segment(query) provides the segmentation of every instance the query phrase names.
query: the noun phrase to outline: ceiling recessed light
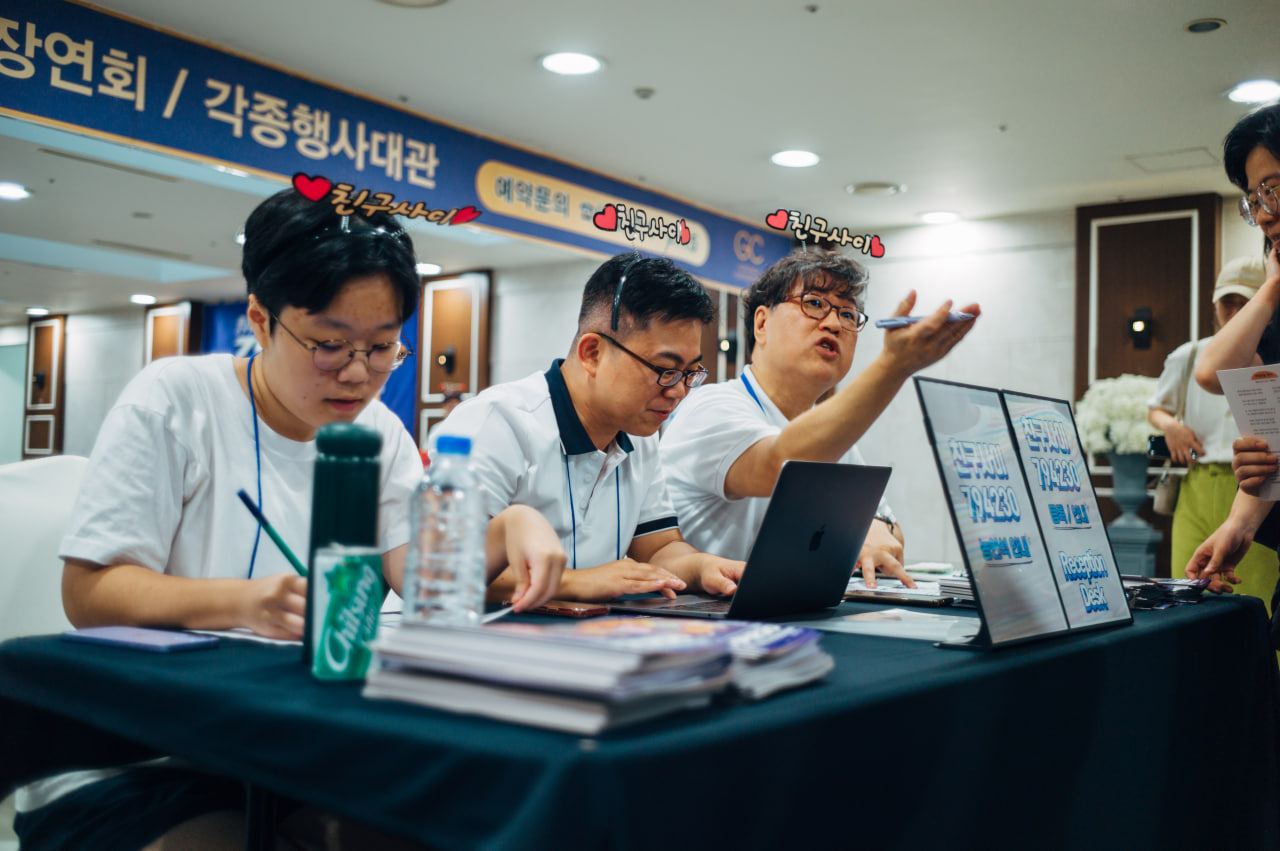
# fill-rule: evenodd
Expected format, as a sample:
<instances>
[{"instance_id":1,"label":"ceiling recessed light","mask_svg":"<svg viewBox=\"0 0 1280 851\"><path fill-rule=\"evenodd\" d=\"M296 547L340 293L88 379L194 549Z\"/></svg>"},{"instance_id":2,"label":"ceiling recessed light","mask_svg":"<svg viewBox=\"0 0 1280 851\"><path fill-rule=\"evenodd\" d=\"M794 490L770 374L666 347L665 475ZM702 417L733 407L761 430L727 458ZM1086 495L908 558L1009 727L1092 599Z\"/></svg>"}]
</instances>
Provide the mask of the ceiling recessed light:
<instances>
[{"instance_id":1,"label":"ceiling recessed light","mask_svg":"<svg viewBox=\"0 0 1280 851\"><path fill-rule=\"evenodd\" d=\"M1228 92L1228 97L1232 102L1253 104L1264 103L1280 98L1280 82L1267 79L1257 79L1240 83Z\"/></svg>"},{"instance_id":2,"label":"ceiling recessed light","mask_svg":"<svg viewBox=\"0 0 1280 851\"><path fill-rule=\"evenodd\" d=\"M23 185L13 182L0 182L0 199L11 201L24 200L32 195Z\"/></svg>"},{"instance_id":3,"label":"ceiling recessed light","mask_svg":"<svg viewBox=\"0 0 1280 851\"><path fill-rule=\"evenodd\" d=\"M442 267L436 264L422 262L424 263L417 263L415 268L417 273L422 276L437 275L442 271Z\"/></svg>"},{"instance_id":4,"label":"ceiling recessed light","mask_svg":"<svg viewBox=\"0 0 1280 851\"><path fill-rule=\"evenodd\" d=\"M920 214L919 219L926 224L948 224L958 221L960 217L958 213L951 211L931 211Z\"/></svg>"},{"instance_id":5,"label":"ceiling recessed light","mask_svg":"<svg viewBox=\"0 0 1280 851\"><path fill-rule=\"evenodd\" d=\"M26 309L26 313L28 316L37 317L45 316L49 314L49 309L41 307L30 307Z\"/></svg>"},{"instance_id":6,"label":"ceiling recessed light","mask_svg":"<svg viewBox=\"0 0 1280 851\"><path fill-rule=\"evenodd\" d=\"M540 63L543 68L554 73L565 75L581 75L594 73L600 70L603 66L602 60L586 54L569 52L561 52L544 56L540 59Z\"/></svg>"},{"instance_id":7,"label":"ceiling recessed light","mask_svg":"<svg viewBox=\"0 0 1280 851\"><path fill-rule=\"evenodd\" d=\"M786 150L773 154L770 159L773 163L780 166L796 168L810 167L817 164L820 160L817 154L809 151L799 150Z\"/></svg>"},{"instance_id":8,"label":"ceiling recessed light","mask_svg":"<svg viewBox=\"0 0 1280 851\"><path fill-rule=\"evenodd\" d=\"M852 183L845 186L845 191L850 194L878 196L892 196L906 191L906 185L885 182L862 182L857 184Z\"/></svg>"},{"instance_id":9,"label":"ceiling recessed light","mask_svg":"<svg viewBox=\"0 0 1280 851\"><path fill-rule=\"evenodd\" d=\"M144 294L134 294L130 296L130 300L133 304L142 305L150 305L155 304L157 300L155 296Z\"/></svg>"},{"instance_id":10,"label":"ceiling recessed light","mask_svg":"<svg viewBox=\"0 0 1280 851\"><path fill-rule=\"evenodd\" d=\"M1215 31L1226 25L1227 22L1223 19L1217 18L1202 18L1191 21L1184 25L1184 29L1188 32L1194 34L1201 34Z\"/></svg>"}]
</instances>

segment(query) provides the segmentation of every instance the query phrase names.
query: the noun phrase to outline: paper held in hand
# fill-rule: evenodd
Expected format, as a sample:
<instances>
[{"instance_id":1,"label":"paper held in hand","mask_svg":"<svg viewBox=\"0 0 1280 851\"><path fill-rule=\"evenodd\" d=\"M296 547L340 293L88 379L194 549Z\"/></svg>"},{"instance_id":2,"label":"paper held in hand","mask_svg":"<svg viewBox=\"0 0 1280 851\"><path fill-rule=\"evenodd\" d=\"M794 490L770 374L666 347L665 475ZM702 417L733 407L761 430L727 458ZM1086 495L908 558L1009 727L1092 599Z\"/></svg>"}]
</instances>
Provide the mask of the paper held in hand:
<instances>
[{"instance_id":1,"label":"paper held in hand","mask_svg":"<svg viewBox=\"0 0 1280 851\"><path fill-rule=\"evenodd\" d=\"M1229 370L1219 370L1217 374L1240 435L1264 439L1273 452L1280 447L1280 363ZM1280 500L1280 470L1267 478L1258 495L1264 501Z\"/></svg>"}]
</instances>

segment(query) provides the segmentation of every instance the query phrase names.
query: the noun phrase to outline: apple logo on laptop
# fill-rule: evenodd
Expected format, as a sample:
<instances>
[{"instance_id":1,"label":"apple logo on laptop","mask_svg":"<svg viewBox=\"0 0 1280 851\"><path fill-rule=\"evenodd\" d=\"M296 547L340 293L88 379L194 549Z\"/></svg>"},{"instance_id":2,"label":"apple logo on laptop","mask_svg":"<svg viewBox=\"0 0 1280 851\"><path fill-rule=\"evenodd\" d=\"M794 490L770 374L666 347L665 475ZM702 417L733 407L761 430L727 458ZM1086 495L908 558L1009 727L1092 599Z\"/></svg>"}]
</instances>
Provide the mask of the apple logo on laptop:
<instances>
[{"instance_id":1,"label":"apple logo on laptop","mask_svg":"<svg viewBox=\"0 0 1280 851\"><path fill-rule=\"evenodd\" d=\"M825 524L822 524L813 534L809 542L808 550L811 552L818 550L821 544L822 538L825 532Z\"/></svg>"}]
</instances>

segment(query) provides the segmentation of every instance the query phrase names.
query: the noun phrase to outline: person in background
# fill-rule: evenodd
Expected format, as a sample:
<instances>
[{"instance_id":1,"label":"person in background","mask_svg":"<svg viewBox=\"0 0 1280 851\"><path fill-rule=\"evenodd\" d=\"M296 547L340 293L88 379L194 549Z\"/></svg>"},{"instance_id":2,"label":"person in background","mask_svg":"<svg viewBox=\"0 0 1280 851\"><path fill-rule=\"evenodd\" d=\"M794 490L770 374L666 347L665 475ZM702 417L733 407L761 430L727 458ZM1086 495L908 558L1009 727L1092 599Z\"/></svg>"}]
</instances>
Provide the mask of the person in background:
<instances>
[{"instance_id":1,"label":"person in background","mask_svg":"<svg viewBox=\"0 0 1280 851\"><path fill-rule=\"evenodd\" d=\"M772 266L742 296L749 364L739 378L696 391L667 426L661 445L662 462L682 528L693 545L734 558L745 558L757 534L783 462L790 459L865 464L855 444L887 406L909 376L943 357L973 328L974 319L948 323L949 301L919 323L886 332L884 350L843 389L835 389L849 372L859 335L867 318L861 307L868 274L858 262L824 250L792 254ZM874 587L877 568L914 587L903 566L903 534L887 504L882 502L858 560L866 584ZM914 290L899 304L895 316L906 316L916 303ZM980 306L972 303L962 310L977 317Z\"/></svg>"},{"instance_id":2,"label":"person in background","mask_svg":"<svg viewBox=\"0 0 1280 851\"><path fill-rule=\"evenodd\" d=\"M1205 391L1192 378L1197 360L1212 338L1184 343L1169 354L1149 406L1148 421L1163 433L1173 462L1190 467L1181 480L1172 526L1171 565L1187 565L1198 546L1228 517L1238 487L1231 468L1232 442L1240 436L1225 398ZM1265 279L1262 258L1237 258L1223 265L1213 293L1214 326L1216 334L1253 297ZM1235 569L1239 592L1262 598L1270 606L1270 597L1279 577L1277 553L1260 545L1253 545ZM1184 411L1181 422L1174 415L1180 410Z\"/></svg>"},{"instance_id":3,"label":"person in background","mask_svg":"<svg viewBox=\"0 0 1280 851\"><path fill-rule=\"evenodd\" d=\"M305 553L309 541L316 431L330 422L357 422L381 435L378 541L388 576L398 579L408 541L409 499L423 475L417 449L399 419L376 398L390 374L413 353L400 340L400 327L417 306L419 286L411 237L387 214L345 217L289 188L261 203L247 219L242 267L248 288L247 316L262 351L247 359L225 354L159 359L131 380L101 426L61 548L64 607L73 626L117 625L223 630L242 628L270 638L297 639L305 626L306 582L268 541L236 495L241 488L251 494L294 553ZM24 849L81 848L98 851L244 847L243 784L162 759L152 763L56 777L19 790L14 828ZM565 557L557 539L537 512L518 507L491 523L486 551L492 575L511 564L522 606L536 606L553 592ZM359 847L386 847L380 838Z\"/></svg>"},{"instance_id":4,"label":"person in background","mask_svg":"<svg viewBox=\"0 0 1280 851\"><path fill-rule=\"evenodd\" d=\"M451 388L444 391L441 406L442 413L439 420L429 428L425 445L433 449L435 439L439 432L441 426L448 417L462 401L462 391L455 388Z\"/></svg>"},{"instance_id":5,"label":"person in background","mask_svg":"<svg viewBox=\"0 0 1280 851\"><path fill-rule=\"evenodd\" d=\"M669 597L682 590L731 594L744 565L696 550L683 540L658 461L658 431L689 390L705 380L701 348L702 329L715 315L706 290L668 260L623 253L605 262L592 274L584 290L576 333L567 357L524 379L491 387L462 403L441 427L439 434L472 438L472 464L490 516L520 503L536 509L550 521L570 559L557 598L601 603L626 594L660 592ZM501 576L490 586L490 600L509 593L514 577Z\"/></svg>"}]
</instances>

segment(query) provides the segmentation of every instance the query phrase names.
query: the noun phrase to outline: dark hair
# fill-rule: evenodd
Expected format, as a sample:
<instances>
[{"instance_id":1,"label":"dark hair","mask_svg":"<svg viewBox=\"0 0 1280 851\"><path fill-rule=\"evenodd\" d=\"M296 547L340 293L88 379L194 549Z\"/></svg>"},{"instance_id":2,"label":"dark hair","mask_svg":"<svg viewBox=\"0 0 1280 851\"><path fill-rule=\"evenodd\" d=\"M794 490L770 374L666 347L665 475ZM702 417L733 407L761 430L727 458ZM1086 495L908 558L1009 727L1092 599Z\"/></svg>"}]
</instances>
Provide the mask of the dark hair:
<instances>
[{"instance_id":1,"label":"dark hair","mask_svg":"<svg viewBox=\"0 0 1280 851\"><path fill-rule=\"evenodd\" d=\"M771 308L787 299L799 280L801 292L814 292L827 293L852 302L861 310L863 306L863 295L869 275L862 265L842 255L822 250L792 253L771 266L742 296L746 351L749 358L754 348L754 316L758 307Z\"/></svg>"},{"instance_id":2,"label":"dark hair","mask_svg":"<svg viewBox=\"0 0 1280 851\"><path fill-rule=\"evenodd\" d=\"M416 259L411 238L389 213L380 212L370 216L340 217L330 203L309 200L291 187L266 199L252 212L245 223L242 268L249 294L256 296L266 309L277 316L285 306L294 306L312 313L324 310L351 279L382 273L387 275L401 304L400 321L407 319L417 307L421 284L415 268Z\"/></svg>"},{"instance_id":3,"label":"dark hair","mask_svg":"<svg viewBox=\"0 0 1280 851\"><path fill-rule=\"evenodd\" d=\"M665 258L639 258L635 253L619 254L605 262L593 273L584 290L579 317L578 334L591 330L588 326L611 324L614 301L617 295L619 327L629 331L643 329L655 316L664 321L695 319L704 324L712 322L716 316L713 304L705 289L689 274ZM619 283L625 274L626 280L619 293Z\"/></svg>"},{"instance_id":4,"label":"dark hair","mask_svg":"<svg viewBox=\"0 0 1280 851\"><path fill-rule=\"evenodd\" d=\"M1241 119L1224 138L1224 164L1227 175L1231 182L1244 191L1248 192L1248 181L1245 166L1248 157L1256 147L1262 146L1280 160L1280 102L1258 108Z\"/></svg>"}]
</instances>

